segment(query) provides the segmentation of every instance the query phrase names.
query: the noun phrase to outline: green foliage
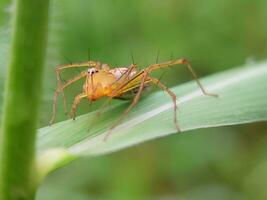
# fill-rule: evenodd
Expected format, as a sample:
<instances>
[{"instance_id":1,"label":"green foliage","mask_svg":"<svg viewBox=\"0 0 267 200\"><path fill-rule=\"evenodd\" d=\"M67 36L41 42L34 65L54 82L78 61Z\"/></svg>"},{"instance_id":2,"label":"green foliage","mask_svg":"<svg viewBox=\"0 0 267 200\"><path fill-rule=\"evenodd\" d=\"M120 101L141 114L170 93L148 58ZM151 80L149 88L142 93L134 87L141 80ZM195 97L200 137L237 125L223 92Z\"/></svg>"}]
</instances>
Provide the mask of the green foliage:
<instances>
[{"instance_id":1,"label":"green foliage","mask_svg":"<svg viewBox=\"0 0 267 200\"><path fill-rule=\"evenodd\" d=\"M15 6L13 32L11 48L11 52L8 70L8 78L6 83L4 99L5 98L3 113L3 119L1 128L0 149L0 200L33 199L36 190L35 163L35 139L39 99L40 99L39 93L41 89L42 71L44 63L44 56L46 44L48 17L48 1L37 1L33 0L25 1L17 0ZM38 9L38 14L34 12ZM30 56L31 62L28 61Z\"/></svg>"}]
</instances>

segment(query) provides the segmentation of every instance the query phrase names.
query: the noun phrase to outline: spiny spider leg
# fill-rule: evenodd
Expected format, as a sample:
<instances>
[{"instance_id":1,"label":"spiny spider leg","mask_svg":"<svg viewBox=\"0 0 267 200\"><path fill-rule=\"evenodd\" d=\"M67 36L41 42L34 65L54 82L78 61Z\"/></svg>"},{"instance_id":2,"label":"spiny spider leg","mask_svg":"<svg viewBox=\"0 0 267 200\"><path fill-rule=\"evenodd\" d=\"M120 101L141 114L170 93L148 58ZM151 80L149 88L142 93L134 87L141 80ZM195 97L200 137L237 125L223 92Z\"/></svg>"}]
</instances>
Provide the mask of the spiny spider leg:
<instances>
[{"instance_id":1,"label":"spiny spider leg","mask_svg":"<svg viewBox=\"0 0 267 200\"><path fill-rule=\"evenodd\" d=\"M100 69L100 63L96 61L86 61L88 62L75 63L60 65L55 68L56 77L57 79L57 88L54 95L53 112L53 113L52 117L50 121L50 125L54 123L56 112L57 103L58 95L61 92L63 96L63 100L64 108L65 113L67 113L67 109L66 100L63 89L67 87L69 85L82 78L87 75L86 71L81 72L81 73L72 79L71 79L64 84L63 85L60 76L60 72L65 69L71 68L86 67L94 67L98 69Z\"/></svg>"},{"instance_id":2,"label":"spiny spider leg","mask_svg":"<svg viewBox=\"0 0 267 200\"><path fill-rule=\"evenodd\" d=\"M55 119L57 107L58 96L61 91L63 94L63 99L64 97L64 95L63 90L68 86L82 78L86 76L87 74L87 70L80 73L80 74L76 76L72 79L68 80L65 84L61 85L59 84L54 94L53 107L53 113L52 117L50 121L50 125L53 124ZM66 100L64 99L64 104L66 104ZM65 107L64 109L66 109Z\"/></svg>"},{"instance_id":3,"label":"spiny spider leg","mask_svg":"<svg viewBox=\"0 0 267 200\"><path fill-rule=\"evenodd\" d=\"M75 63L60 65L55 68L55 71L60 71L64 69L70 68L85 67L94 67L98 69L99 70L101 65L100 62L94 61L87 61L85 62Z\"/></svg>"},{"instance_id":4,"label":"spiny spider leg","mask_svg":"<svg viewBox=\"0 0 267 200\"><path fill-rule=\"evenodd\" d=\"M74 121L76 117L76 112L78 104L80 103L81 99L87 97L87 94L86 93L82 93L76 96L72 105L72 108L71 115L73 119Z\"/></svg>"},{"instance_id":5,"label":"spiny spider leg","mask_svg":"<svg viewBox=\"0 0 267 200\"><path fill-rule=\"evenodd\" d=\"M194 79L197 83L201 90L204 95L212 96L217 97L219 96L217 94L209 93L207 92L199 80L195 72L188 61L185 59L179 59L177 60L169 61L164 63L154 64L149 66L148 69L149 72L154 71L154 70L170 66L175 65L184 64L188 67L187 68L192 75Z\"/></svg>"},{"instance_id":6,"label":"spiny spider leg","mask_svg":"<svg viewBox=\"0 0 267 200\"><path fill-rule=\"evenodd\" d=\"M87 62L74 63L66 64L57 66L55 70L56 75L58 83L59 88L60 87L62 86L62 82L60 76L60 72L65 69L71 68L86 67L94 67L98 69L100 69L100 65L101 65L99 62L95 61L85 61ZM66 100L63 90L62 92L64 105L64 109L65 113L67 112L66 105Z\"/></svg>"},{"instance_id":7,"label":"spiny spider leg","mask_svg":"<svg viewBox=\"0 0 267 200\"><path fill-rule=\"evenodd\" d=\"M94 118L91 121L92 126L97 120L102 113L106 107L111 101L113 98L113 96L116 96L119 91L124 85L124 84L121 85L121 86L112 91L112 95L107 98L107 99L102 105L99 110L96 114ZM129 80L130 73L137 67L135 66L137 65L133 64L121 75L122 76L110 85L112 85L116 83L120 80L122 80L123 83L127 81ZM90 128L88 131L90 132Z\"/></svg>"},{"instance_id":8,"label":"spiny spider leg","mask_svg":"<svg viewBox=\"0 0 267 200\"><path fill-rule=\"evenodd\" d=\"M58 87L60 87L62 86L62 82L60 76L60 72L65 69L71 68L88 67L94 67L98 69L99 71L101 64L99 62L95 61L88 61L84 62L78 63L73 63L69 64L59 65L55 70L58 83ZM66 97L65 99L64 91L62 91L64 107L65 114L67 112Z\"/></svg>"},{"instance_id":9,"label":"spiny spider leg","mask_svg":"<svg viewBox=\"0 0 267 200\"><path fill-rule=\"evenodd\" d=\"M172 99L173 100L174 110L174 121L177 131L179 132L181 131L178 124L177 117L177 99L176 94L171 91L170 89L160 82L160 80L155 78L150 77L147 79L151 80L151 82L160 87L163 91L167 92Z\"/></svg>"},{"instance_id":10,"label":"spiny spider leg","mask_svg":"<svg viewBox=\"0 0 267 200\"><path fill-rule=\"evenodd\" d=\"M144 88L146 79L147 79L148 73L146 70L143 75L143 77L141 81L139 89L131 104L130 105L124 112L120 117L111 127L107 133L104 138L104 141L106 141L110 135L112 130L122 121L125 116L127 116L132 109L138 102L141 96L141 94Z\"/></svg>"}]
</instances>

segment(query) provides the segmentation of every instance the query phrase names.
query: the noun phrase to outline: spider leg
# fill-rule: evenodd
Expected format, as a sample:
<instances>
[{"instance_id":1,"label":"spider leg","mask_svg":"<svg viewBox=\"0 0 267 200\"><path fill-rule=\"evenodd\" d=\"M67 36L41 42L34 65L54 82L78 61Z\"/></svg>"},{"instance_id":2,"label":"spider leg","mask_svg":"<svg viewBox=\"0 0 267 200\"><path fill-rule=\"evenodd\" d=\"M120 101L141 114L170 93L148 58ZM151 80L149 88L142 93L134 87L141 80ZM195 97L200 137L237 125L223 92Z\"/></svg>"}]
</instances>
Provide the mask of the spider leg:
<instances>
[{"instance_id":1,"label":"spider leg","mask_svg":"<svg viewBox=\"0 0 267 200\"><path fill-rule=\"evenodd\" d=\"M138 102L141 96L141 94L144 88L146 79L147 79L148 73L146 70L143 75L143 77L140 83L140 86L138 91L131 104L130 105L124 112L120 117L112 126L107 133L104 138L104 141L106 141L110 135L112 130L122 121L125 116L127 116L132 109Z\"/></svg>"},{"instance_id":2,"label":"spider leg","mask_svg":"<svg viewBox=\"0 0 267 200\"><path fill-rule=\"evenodd\" d=\"M163 91L167 92L172 99L173 100L174 110L174 121L176 128L178 132L182 132L181 131L178 124L177 117L177 99L176 94L171 91L170 89L160 82L161 81L155 78L149 77L148 78L150 81L151 79L151 82L160 87Z\"/></svg>"},{"instance_id":3,"label":"spider leg","mask_svg":"<svg viewBox=\"0 0 267 200\"><path fill-rule=\"evenodd\" d=\"M87 97L87 94L86 93L82 93L76 96L72 105L72 108L71 115L73 119L74 120L75 120L77 107L81 100L83 98Z\"/></svg>"},{"instance_id":4,"label":"spider leg","mask_svg":"<svg viewBox=\"0 0 267 200\"><path fill-rule=\"evenodd\" d=\"M54 94L53 107L53 114L50 121L50 125L53 124L55 119L57 107L58 96L61 91L63 95L64 105L64 109L66 113L67 111L66 107L66 103L65 96L63 90L68 86L80 79L86 76L87 75L87 71L83 71L72 79L68 80L65 84L61 85L63 84L58 84L57 88Z\"/></svg>"},{"instance_id":5,"label":"spider leg","mask_svg":"<svg viewBox=\"0 0 267 200\"><path fill-rule=\"evenodd\" d=\"M174 65L184 64L188 67L187 68L192 75L194 79L200 88L203 94L205 95L217 97L219 96L216 94L211 93L207 92L199 80L197 76L190 63L185 59L176 59L178 60L174 60L163 63L155 64L151 65L147 68L149 71L150 72L155 70L158 69Z\"/></svg>"},{"instance_id":6,"label":"spider leg","mask_svg":"<svg viewBox=\"0 0 267 200\"><path fill-rule=\"evenodd\" d=\"M60 74L61 71L68 68L72 68L85 67L94 67L98 69L100 69L101 64L99 63L101 62L93 61L85 61L87 62L76 63L66 64L57 66L55 69L56 77L57 77L58 87L62 87L62 82ZM67 111L66 99L63 91L62 89L63 101L65 114Z\"/></svg>"},{"instance_id":7,"label":"spider leg","mask_svg":"<svg viewBox=\"0 0 267 200\"><path fill-rule=\"evenodd\" d=\"M71 79L64 84L63 84L60 76L60 72L65 69L71 68L84 67L94 67L98 69L100 69L100 63L96 61L85 61L87 62L76 63L66 64L57 66L55 69L56 76L57 80L57 88L54 95L53 112L53 113L52 117L50 121L50 125L54 123L56 113L57 103L58 96L61 91L63 97L63 101L64 109L65 113L67 113L67 108L65 95L63 89L67 87L69 85L83 77L86 76L86 71L81 72L80 74L72 79Z\"/></svg>"},{"instance_id":8,"label":"spider leg","mask_svg":"<svg viewBox=\"0 0 267 200\"><path fill-rule=\"evenodd\" d=\"M67 112L67 107L66 98L64 92L62 88L63 86L61 78L60 73L56 73L57 83L57 87L58 89L57 88L56 93L59 88L60 89L59 92L62 92L63 100L63 104L65 115ZM57 100L57 95L56 97L56 102Z\"/></svg>"},{"instance_id":9,"label":"spider leg","mask_svg":"<svg viewBox=\"0 0 267 200\"><path fill-rule=\"evenodd\" d=\"M60 71L64 69L70 68L85 67L94 67L98 69L99 70L101 65L100 62L94 61L85 61L87 62L74 63L66 64L57 66L55 69L55 71Z\"/></svg>"}]
</instances>

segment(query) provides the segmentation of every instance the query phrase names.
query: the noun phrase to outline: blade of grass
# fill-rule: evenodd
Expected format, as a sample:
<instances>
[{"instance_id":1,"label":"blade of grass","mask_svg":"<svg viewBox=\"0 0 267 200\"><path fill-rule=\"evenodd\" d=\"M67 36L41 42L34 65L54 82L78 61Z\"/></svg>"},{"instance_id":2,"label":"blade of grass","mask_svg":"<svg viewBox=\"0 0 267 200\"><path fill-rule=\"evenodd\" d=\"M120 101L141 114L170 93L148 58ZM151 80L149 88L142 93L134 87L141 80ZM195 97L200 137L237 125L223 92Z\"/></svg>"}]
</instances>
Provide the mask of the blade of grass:
<instances>
[{"instance_id":1,"label":"blade of grass","mask_svg":"<svg viewBox=\"0 0 267 200\"><path fill-rule=\"evenodd\" d=\"M16 0L15 5L14 19L11 52L8 70L8 77L5 87L3 120L1 129L0 148L0 200L33 199L36 187L36 178L34 173L36 173L34 155L35 157L35 141L37 118L38 102L39 102L46 41L48 17L48 0Z\"/></svg>"},{"instance_id":2,"label":"blade of grass","mask_svg":"<svg viewBox=\"0 0 267 200\"><path fill-rule=\"evenodd\" d=\"M113 152L145 141L175 133L176 131L173 121L173 105L171 99L164 92L159 91L140 101L137 107L132 112L114 131L105 143L103 139L109 128L120 114L126 109L129 104L125 103L115 107L107 109L94 125L90 122L97 112L93 112L79 117L75 121L71 120L67 120L56 124L50 127L46 127L39 129L37 149L40 153L53 148L62 148L69 152L70 155L81 155L94 156ZM216 74L201 80L207 90L211 92L219 94L219 98L204 96L194 82L190 82L171 89L177 94L178 100L179 114L179 122L182 132L200 128L214 127L246 123L267 120L267 62L263 62L230 70ZM64 155L63 160L67 157Z\"/></svg>"}]
</instances>

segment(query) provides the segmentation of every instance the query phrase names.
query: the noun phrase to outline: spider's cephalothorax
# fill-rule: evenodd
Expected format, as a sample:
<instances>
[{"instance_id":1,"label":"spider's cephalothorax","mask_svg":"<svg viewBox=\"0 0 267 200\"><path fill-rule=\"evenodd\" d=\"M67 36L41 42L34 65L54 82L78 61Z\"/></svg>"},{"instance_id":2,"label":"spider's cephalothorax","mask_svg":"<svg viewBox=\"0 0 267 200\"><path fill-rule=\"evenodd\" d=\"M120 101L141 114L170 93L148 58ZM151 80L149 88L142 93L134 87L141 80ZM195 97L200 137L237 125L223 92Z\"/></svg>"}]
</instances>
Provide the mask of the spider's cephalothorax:
<instances>
[{"instance_id":1,"label":"spider's cephalothorax","mask_svg":"<svg viewBox=\"0 0 267 200\"><path fill-rule=\"evenodd\" d=\"M72 105L71 115L73 119L75 119L76 111L78 105L83 98L86 98L90 101L94 101L102 97L107 97L110 99L116 98L123 99L124 95L131 93L135 95L132 102L128 108L111 128L112 130L131 110L138 102L144 89L150 84L154 84L156 85L169 94L173 101L174 109L174 122L178 131L180 130L178 125L176 112L177 110L176 95L157 79L150 76L151 72L158 69L181 64L185 64L193 76L204 95L217 96L216 94L207 93L202 85L199 81L189 62L185 59L176 59L178 60L173 60L162 63L153 64L139 71L135 70L137 65L133 64L128 67L119 67L111 69L107 64L101 64L96 61L89 61L80 63L76 63L59 66L55 69L58 83L57 90L55 91L53 109L53 115L50 121L50 124L54 123L56 112L57 101L59 93L62 93L64 102L64 108L66 113L67 111L66 102L63 90L73 83L85 77L85 81L83 87L83 92L76 96ZM60 72L65 69L70 68L75 68L78 67L90 67L90 68L82 72L73 78L63 84L60 78Z\"/></svg>"}]
</instances>

